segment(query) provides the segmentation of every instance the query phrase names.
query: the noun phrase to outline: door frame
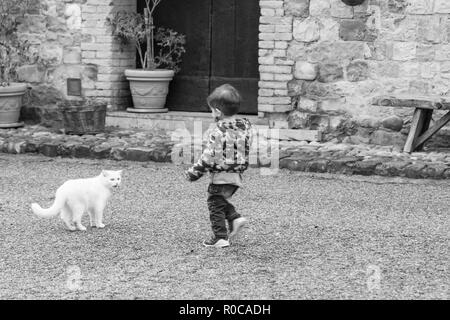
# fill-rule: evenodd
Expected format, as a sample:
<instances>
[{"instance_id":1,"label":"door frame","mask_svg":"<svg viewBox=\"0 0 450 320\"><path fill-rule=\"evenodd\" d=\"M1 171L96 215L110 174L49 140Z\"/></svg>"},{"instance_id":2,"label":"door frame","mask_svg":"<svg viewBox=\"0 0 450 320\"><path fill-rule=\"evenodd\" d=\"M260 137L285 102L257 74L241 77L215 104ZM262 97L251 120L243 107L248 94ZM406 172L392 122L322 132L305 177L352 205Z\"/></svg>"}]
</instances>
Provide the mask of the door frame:
<instances>
[{"instance_id":1,"label":"door frame","mask_svg":"<svg viewBox=\"0 0 450 320\"><path fill-rule=\"evenodd\" d=\"M280 118L280 114L285 114L292 110L292 100L288 93L288 82L294 79L293 72L295 62L287 56L287 50L293 38L293 15L285 15L284 5L286 1L259 0L259 6L260 10L259 17L258 68L259 72L258 93L257 101L259 118Z\"/></svg>"}]
</instances>

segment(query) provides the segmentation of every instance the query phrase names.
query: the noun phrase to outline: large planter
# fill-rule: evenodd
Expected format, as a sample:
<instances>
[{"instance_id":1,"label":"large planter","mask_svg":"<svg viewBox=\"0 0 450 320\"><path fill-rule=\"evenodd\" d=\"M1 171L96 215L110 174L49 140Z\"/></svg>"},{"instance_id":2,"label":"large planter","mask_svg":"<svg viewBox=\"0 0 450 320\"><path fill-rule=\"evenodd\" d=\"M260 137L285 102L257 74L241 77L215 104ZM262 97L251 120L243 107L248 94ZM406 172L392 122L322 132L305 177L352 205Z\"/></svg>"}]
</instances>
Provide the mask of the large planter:
<instances>
[{"instance_id":1,"label":"large planter","mask_svg":"<svg viewBox=\"0 0 450 320\"><path fill-rule=\"evenodd\" d=\"M22 105L22 99L27 89L27 85L22 83L12 83L8 86L4 87L0 86L0 128L8 128L19 127L23 125L23 122L19 122L20 113Z\"/></svg>"},{"instance_id":2,"label":"large planter","mask_svg":"<svg viewBox=\"0 0 450 320\"><path fill-rule=\"evenodd\" d=\"M130 84L130 89L132 96L133 104L134 108L129 108L126 110L130 112L151 113L159 113L169 111L165 107L166 99L169 89L169 84L174 75L174 70L168 70L158 69L156 70L125 70L125 75Z\"/></svg>"},{"instance_id":3,"label":"large planter","mask_svg":"<svg viewBox=\"0 0 450 320\"><path fill-rule=\"evenodd\" d=\"M86 134L96 134L104 132L105 128L105 122L107 106L106 103L90 101L65 101L58 104L58 106L62 114L65 134L83 135Z\"/></svg>"}]
</instances>

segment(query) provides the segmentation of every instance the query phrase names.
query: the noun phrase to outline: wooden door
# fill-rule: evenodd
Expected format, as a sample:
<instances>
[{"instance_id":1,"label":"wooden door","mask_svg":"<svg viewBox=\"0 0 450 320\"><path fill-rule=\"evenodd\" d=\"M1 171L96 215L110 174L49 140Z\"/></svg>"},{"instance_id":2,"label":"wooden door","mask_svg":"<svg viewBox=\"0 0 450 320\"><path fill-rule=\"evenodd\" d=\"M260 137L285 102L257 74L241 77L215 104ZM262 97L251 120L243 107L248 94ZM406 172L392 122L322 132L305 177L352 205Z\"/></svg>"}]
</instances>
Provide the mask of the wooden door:
<instances>
[{"instance_id":1,"label":"wooden door","mask_svg":"<svg viewBox=\"0 0 450 320\"><path fill-rule=\"evenodd\" d=\"M206 97L216 87L227 82L236 87L243 97L241 113L246 114L257 114L258 74L258 44L259 0L163 0L156 10L155 25L173 29L186 35L186 49L180 71L170 85L167 107L171 110L179 111L208 112L209 110L206 104ZM144 5L144 0L138 0L138 11L142 12Z\"/></svg>"}]
</instances>

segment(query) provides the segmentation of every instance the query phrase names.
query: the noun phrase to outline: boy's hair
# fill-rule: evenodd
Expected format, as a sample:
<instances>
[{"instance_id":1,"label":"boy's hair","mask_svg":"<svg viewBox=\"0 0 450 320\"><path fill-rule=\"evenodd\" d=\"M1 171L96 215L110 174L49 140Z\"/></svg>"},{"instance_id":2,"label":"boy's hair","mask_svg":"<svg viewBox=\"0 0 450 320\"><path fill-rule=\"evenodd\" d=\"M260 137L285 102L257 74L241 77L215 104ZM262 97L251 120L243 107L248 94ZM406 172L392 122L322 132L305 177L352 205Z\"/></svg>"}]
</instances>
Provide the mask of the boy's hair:
<instances>
[{"instance_id":1,"label":"boy's hair","mask_svg":"<svg viewBox=\"0 0 450 320\"><path fill-rule=\"evenodd\" d=\"M231 116L237 114L239 110L241 99L239 92L232 86L228 84L225 84L218 87L208 96L207 101L210 106L218 109L226 116Z\"/></svg>"}]
</instances>

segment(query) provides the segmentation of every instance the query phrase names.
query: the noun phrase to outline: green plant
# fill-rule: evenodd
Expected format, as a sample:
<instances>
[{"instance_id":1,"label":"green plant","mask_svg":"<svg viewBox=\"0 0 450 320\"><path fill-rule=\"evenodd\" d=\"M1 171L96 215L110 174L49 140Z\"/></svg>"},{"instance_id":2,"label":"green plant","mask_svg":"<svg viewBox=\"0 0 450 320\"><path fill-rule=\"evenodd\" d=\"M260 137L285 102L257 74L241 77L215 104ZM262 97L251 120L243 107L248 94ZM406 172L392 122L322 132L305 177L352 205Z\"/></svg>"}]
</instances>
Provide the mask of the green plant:
<instances>
[{"instance_id":1,"label":"green plant","mask_svg":"<svg viewBox=\"0 0 450 320\"><path fill-rule=\"evenodd\" d=\"M142 68L146 70L153 70L162 67L168 68L178 72L182 54L185 52L185 36L173 30L160 27L155 31L153 15L157 6L161 3L162 0L146 0L146 6L144 9L144 14L120 11L107 18L108 23L112 26L114 35L123 43L133 42L137 50Z\"/></svg>"},{"instance_id":2,"label":"green plant","mask_svg":"<svg viewBox=\"0 0 450 320\"><path fill-rule=\"evenodd\" d=\"M22 65L27 64L32 64L38 62L39 58L36 52L32 50L29 42L18 37L17 28L24 19L27 13L35 11L39 9L40 5L39 1L33 0L1 0L0 3L0 86L7 86L12 82L17 80L17 68Z\"/></svg>"}]
</instances>

